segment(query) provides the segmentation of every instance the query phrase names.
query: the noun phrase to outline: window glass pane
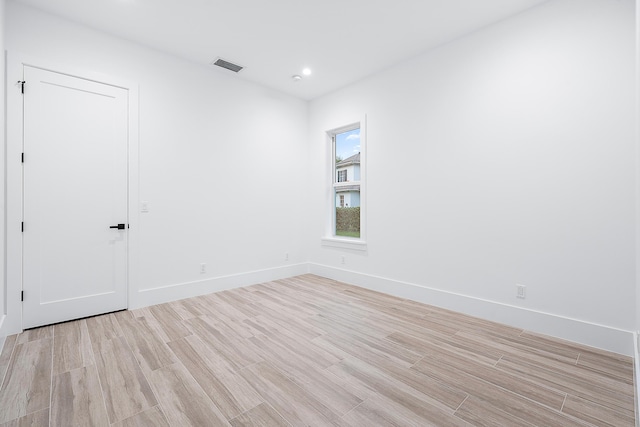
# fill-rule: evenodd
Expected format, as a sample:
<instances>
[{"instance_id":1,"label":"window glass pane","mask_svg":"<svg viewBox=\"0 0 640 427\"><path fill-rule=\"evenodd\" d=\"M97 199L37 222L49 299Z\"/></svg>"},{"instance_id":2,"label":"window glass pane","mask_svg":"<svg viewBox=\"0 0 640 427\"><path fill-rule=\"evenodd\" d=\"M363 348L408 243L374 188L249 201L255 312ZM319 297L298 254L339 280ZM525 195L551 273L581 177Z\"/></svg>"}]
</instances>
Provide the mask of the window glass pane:
<instances>
[{"instance_id":1,"label":"window glass pane","mask_svg":"<svg viewBox=\"0 0 640 427\"><path fill-rule=\"evenodd\" d=\"M360 129L355 129L335 135L335 148L336 160L335 158L336 169L335 182L351 182L360 180Z\"/></svg>"},{"instance_id":2,"label":"window glass pane","mask_svg":"<svg viewBox=\"0 0 640 427\"><path fill-rule=\"evenodd\" d=\"M355 129L335 135L335 151L336 155L335 164L335 182L342 184L335 187L335 207L336 211L335 222L335 236L360 238L360 184L360 129ZM354 183L351 185L344 185L348 183Z\"/></svg>"},{"instance_id":3,"label":"window glass pane","mask_svg":"<svg viewBox=\"0 0 640 427\"><path fill-rule=\"evenodd\" d=\"M339 236L360 238L360 188L357 184L351 187L344 187L336 189L336 204L335 235Z\"/></svg>"}]
</instances>

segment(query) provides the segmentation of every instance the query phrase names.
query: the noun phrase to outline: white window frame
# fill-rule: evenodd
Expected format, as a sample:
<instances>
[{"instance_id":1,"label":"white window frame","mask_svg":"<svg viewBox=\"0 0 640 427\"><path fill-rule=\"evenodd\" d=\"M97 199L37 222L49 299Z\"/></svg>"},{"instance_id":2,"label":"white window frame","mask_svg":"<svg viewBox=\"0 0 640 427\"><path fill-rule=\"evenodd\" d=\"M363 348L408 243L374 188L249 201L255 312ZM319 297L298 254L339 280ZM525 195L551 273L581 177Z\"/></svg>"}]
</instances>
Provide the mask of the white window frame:
<instances>
[{"instance_id":1,"label":"white window frame","mask_svg":"<svg viewBox=\"0 0 640 427\"><path fill-rule=\"evenodd\" d=\"M366 116L363 116L357 120L346 121L347 125L336 127L326 131L328 151L327 152L330 157L327 159L329 183L328 181L330 198L328 201L326 228L325 236L320 240L323 246L335 247L345 249L361 251L367 251L367 243L366 239L367 235L367 184L366 180L367 172L367 152L366 143L367 139L366 124ZM358 238L335 235L336 195L336 189L342 186L350 186L356 184L360 184L360 237ZM352 130L360 128L360 180L349 182L337 182L336 164L335 135Z\"/></svg>"}]
</instances>

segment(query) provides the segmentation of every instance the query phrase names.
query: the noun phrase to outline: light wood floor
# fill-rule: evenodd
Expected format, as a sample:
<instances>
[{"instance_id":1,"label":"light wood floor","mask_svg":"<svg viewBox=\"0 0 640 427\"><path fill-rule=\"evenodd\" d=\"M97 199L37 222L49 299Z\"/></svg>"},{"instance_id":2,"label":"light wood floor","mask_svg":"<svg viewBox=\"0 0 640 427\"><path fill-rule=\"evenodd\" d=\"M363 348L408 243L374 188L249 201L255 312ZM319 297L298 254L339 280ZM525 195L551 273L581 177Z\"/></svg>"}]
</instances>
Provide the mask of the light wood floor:
<instances>
[{"instance_id":1,"label":"light wood floor","mask_svg":"<svg viewBox=\"0 0 640 427\"><path fill-rule=\"evenodd\" d=\"M0 357L0 426L323 426L533 426L634 426L633 364L630 358L562 341L309 275L297 277L141 309L116 313L35 329L7 339Z\"/></svg>"}]
</instances>

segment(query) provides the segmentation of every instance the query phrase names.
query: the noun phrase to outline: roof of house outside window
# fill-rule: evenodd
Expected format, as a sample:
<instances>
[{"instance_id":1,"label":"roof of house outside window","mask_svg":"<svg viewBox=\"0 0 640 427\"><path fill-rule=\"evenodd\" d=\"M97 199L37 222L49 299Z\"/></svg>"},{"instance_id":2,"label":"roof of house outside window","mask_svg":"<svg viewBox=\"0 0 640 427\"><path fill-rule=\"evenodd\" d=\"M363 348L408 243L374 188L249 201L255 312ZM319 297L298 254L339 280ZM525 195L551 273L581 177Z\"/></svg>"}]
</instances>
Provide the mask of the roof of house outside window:
<instances>
[{"instance_id":1,"label":"roof of house outside window","mask_svg":"<svg viewBox=\"0 0 640 427\"><path fill-rule=\"evenodd\" d=\"M336 164L336 168L349 166L350 165L356 164L360 164L360 152L358 152L358 153L345 159L341 161Z\"/></svg>"},{"instance_id":2,"label":"roof of house outside window","mask_svg":"<svg viewBox=\"0 0 640 427\"><path fill-rule=\"evenodd\" d=\"M360 185L348 185L350 186L345 186L337 187L335 191L336 191L336 193L346 192L357 191L359 192L360 190Z\"/></svg>"}]
</instances>

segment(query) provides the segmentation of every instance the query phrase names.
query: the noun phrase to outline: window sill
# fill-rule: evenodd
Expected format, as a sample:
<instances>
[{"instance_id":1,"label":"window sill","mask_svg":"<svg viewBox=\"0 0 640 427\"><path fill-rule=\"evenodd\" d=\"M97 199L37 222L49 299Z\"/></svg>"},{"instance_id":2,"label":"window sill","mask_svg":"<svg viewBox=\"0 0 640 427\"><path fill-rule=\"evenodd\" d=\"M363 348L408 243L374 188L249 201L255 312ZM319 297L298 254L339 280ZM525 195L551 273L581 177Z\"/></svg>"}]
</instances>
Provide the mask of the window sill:
<instances>
[{"instance_id":1,"label":"window sill","mask_svg":"<svg viewBox=\"0 0 640 427\"><path fill-rule=\"evenodd\" d=\"M326 237L321 239L322 246L361 251L367 251L367 244L365 241L334 237Z\"/></svg>"}]
</instances>

